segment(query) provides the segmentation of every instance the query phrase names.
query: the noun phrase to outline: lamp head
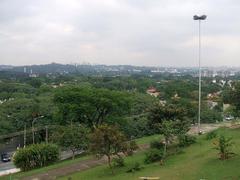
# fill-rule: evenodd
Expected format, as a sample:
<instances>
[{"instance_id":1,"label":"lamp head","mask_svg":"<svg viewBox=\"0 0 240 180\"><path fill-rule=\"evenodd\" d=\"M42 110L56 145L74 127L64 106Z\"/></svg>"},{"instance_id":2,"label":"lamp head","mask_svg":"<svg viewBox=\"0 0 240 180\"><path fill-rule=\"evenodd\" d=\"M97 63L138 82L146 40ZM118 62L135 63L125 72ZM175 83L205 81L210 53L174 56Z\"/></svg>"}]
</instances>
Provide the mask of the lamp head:
<instances>
[{"instance_id":1,"label":"lamp head","mask_svg":"<svg viewBox=\"0 0 240 180\"><path fill-rule=\"evenodd\" d=\"M200 15L202 16L194 15L193 18L195 20L204 20L208 17L205 15Z\"/></svg>"}]
</instances>

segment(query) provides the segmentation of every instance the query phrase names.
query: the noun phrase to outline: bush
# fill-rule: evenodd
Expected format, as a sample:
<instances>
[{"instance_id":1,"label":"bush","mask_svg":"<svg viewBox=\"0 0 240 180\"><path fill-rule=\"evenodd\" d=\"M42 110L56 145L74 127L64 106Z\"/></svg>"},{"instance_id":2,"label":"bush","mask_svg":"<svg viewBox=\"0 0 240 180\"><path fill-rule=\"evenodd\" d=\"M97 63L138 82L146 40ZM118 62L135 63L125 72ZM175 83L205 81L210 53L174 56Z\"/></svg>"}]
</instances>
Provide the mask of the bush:
<instances>
[{"instance_id":1,"label":"bush","mask_svg":"<svg viewBox=\"0 0 240 180\"><path fill-rule=\"evenodd\" d=\"M219 151L219 155L221 160L225 160L231 157L231 155L235 155L234 154L231 150L232 144L233 146L232 138L227 138L223 135L222 134L216 142L215 143L214 141L215 149Z\"/></svg>"},{"instance_id":2,"label":"bush","mask_svg":"<svg viewBox=\"0 0 240 180\"><path fill-rule=\"evenodd\" d=\"M53 144L47 144L43 143L41 144L35 144L28 146L25 148L18 149L15 154L13 158L13 161L16 167L22 169L20 170L25 171L40 167L43 167L53 163L59 160L59 147Z\"/></svg>"},{"instance_id":3,"label":"bush","mask_svg":"<svg viewBox=\"0 0 240 180\"><path fill-rule=\"evenodd\" d=\"M196 141L196 137L191 135L183 134L184 135L180 135L178 136L179 144L180 147L186 147L190 145L195 143Z\"/></svg>"},{"instance_id":4,"label":"bush","mask_svg":"<svg viewBox=\"0 0 240 180\"><path fill-rule=\"evenodd\" d=\"M160 161L162 160L164 156L164 152L163 150L155 149L151 149L144 155L146 155L145 160L144 160L147 164L155 162Z\"/></svg>"},{"instance_id":5,"label":"bush","mask_svg":"<svg viewBox=\"0 0 240 180\"><path fill-rule=\"evenodd\" d=\"M129 173L133 172L132 173L136 171L140 171L140 170L144 168L142 167L141 167L140 163L137 162L125 172Z\"/></svg>"},{"instance_id":6,"label":"bush","mask_svg":"<svg viewBox=\"0 0 240 180\"><path fill-rule=\"evenodd\" d=\"M128 143L126 153L124 153L128 156L134 155L133 154L133 152L137 150L139 148L136 142L137 141L132 140Z\"/></svg>"},{"instance_id":7,"label":"bush","mask_svg":"<svg viewBox=\"0 0 240 180\"><path fill-rule=\"evenodd\" d=\"M208 109L203 109L201 113L201 122L204 123L212 123L221 122L222 120L222 118L221 113L213 109L214 110Z\"/></svg>"},{"instance_id":8,"label":"bush","mask_svg":"<svg viewBox=\"0 0 240 180\"><path fill-rule=\"evenodd\" d=\"M128 142L125 142L124 146L123 151L126 156L130 156L133 155L134 151L135 151L139 148L137 144L134 140L132 140Z\"/></svg>"},{"instance_id":9,"label":"bush","mask_svg":"<svg viewBox=\"0 0 240 180\"><path fill-rule=\"evenodd\" d=\"M156 140L154 140L150 142L150 148L152 149L156 148L154 149L160 149L158 150L164 149L164 145L165 147L164 143L161 142Z\"/></svg>"},{"instance_id":10,"label":"bush","mask_svg":"<svg viewBox=\"0 0 240 180\"><path fill-rule=\"evenodd\" d=\"M137 141L131 140L129 143L129 149L132 151L134 151L138 149L139 148L136 142Z\"/></svg>"},{"instance_id":11,"label":"bush","mask_svg":"<svg viewBox=\"0 0 240 180\"><path fill-rule=\"evenodd\" d=\"M217 137L217 135L216 131L210 131L212 132L208 132L206 136L206 139L209 140L213 139Z\"/></svg>"},{"instance_id":12,"label":"bush","mask_svg":"<svg viewBox=\"0 0 240 180\"><path fill-rule=\"evenodd\" d=\"M124 160L120 155L119 157L113 158L113 166L116 167L121 167L125 166Z\"/></svg>"}]
</instances>

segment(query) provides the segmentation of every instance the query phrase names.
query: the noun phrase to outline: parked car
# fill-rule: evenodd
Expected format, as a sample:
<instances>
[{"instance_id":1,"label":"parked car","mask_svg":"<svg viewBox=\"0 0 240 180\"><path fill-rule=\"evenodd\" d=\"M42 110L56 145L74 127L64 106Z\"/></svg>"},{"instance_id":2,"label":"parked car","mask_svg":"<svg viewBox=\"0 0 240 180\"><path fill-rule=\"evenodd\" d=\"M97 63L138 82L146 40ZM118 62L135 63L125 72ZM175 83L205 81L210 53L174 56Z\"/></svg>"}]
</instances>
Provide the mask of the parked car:
<instances>
[{"instance_id":1,"label":"parked car","mask_svg":"<svg viewBox=\"0 0 240 180\"><path fill-rule=\"evenodd\" d=\"M2 162L7 162L11 161L11 156L7 153L3 153L2 152L1 157Z\"/></svg>"},{"instance_id":2,"label":"parked car","mask_svg":"<svg viewBox=\"0 0 240 180\"><path fill-rule=\"evenodd\" d=\"M234 118L233 116L227 116L226 115L225 120L229 120L228 121L235 119Z\"/></svg>"}]
</instances>

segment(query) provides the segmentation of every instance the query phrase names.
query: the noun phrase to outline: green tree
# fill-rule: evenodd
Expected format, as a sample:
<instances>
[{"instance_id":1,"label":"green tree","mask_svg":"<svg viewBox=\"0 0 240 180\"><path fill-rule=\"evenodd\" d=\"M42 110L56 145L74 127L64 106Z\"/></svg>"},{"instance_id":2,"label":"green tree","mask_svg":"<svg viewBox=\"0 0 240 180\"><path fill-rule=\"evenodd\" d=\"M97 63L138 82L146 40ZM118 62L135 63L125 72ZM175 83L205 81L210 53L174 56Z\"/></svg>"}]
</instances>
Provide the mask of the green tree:
<instances>
[{"instance_id":1,"label":"green tree","mask_svg":"<svg viewBox=\"0 0 240 180\"><path fill-rule=\"evenodd\" d=\"M164 156L166 156L167 150L168 145L172 142L173 137L177 135L184 134L190 129L190 121L186 118L186 114L185 110L176 106L172 104L163 105L159 104L155 104L149 111L149 122L156 132L162 134L164 137L164 141L165 145L164 150Z\"/></svg>"},{"instance_id":2,"label":"green tree","mask_svg":"<svg viewBox=\"0 0 240 180\"><path fill-rule=\"evenodd\" d=\"M82 126L75 125L65 127L61 127L52 135L51 139L55 142L60 146L65 149L71 150L72 152L72 159L76 158L75 157L75 153L79 150L87 150L89 141L88 137L89 133L89 130L86 128Z\"/></svg>"},{"instance_id":3,"label":"green tree","mask_svg":"<svg viewBox=\"0 0 240 180\"><path fill-rule=\"evenodd\" d=\"M30 127L31 127L31 123L33 120L35 118L39 116L40 116L39 107L39 105L37 101L33 99L23 98L18 98L16 99L7 101L7 102L1 105L2 106L1 109L3 116L3 118L7 121L13 122L12 123L15 128L15 130L21 130L23 129L25 124Z\"/></svg>"},{"instance_id":4,"label":"green tree","mask_svg":"<svg viewBox=\"0 0 240 180\"><path fill-rule=\"evenodd\" d=\"M236 111L238 115L240 111L240 83L238 83L240 82L236 83L235 82L234 87L230 93L231 94L227 97L229 98L228 102L236 107Z\"/></svg>"},{"instance_id":5,"label":"green tree","mask_svg":"<svg viewBox=\"0 0 240 180\"><path fill-rule=\"evenodd\" d=\"M123 133L120 132L116 126L112 126L104 124L102 125L101 125L97 128L94 131L91 135L90 138L90 151L100 157L105 156L107 156L108 162L108 164L113 174L113 171L111 163L112 157L112 156L116 156L120 157L120 153L124 153L127 148L126 147L126 138Z\"/></svg>"},{"instance_id":6,"label":"green tree","mask_svg":"<svg viewBox=\"0 0 240 180\"><path fill-rule=\"evenodd\" d=\"M105 89L87 88L78 88L75 87L71 88L62 89L55 94L54 101L57 105L63 121L67 120L71 122L73 119L81 123L85 123L90 127L96 127L106 121L107 118L110 119L113 117L117 117L125 115L129 112L130 106L130 101L128 93L121 92L117 91L113 91Z\"/></svg>"},{"instance_id":7,"label":"green tree","mask_svg":"<svg viewBox=\"0 0 240 180\"><path fill-rule=\"evenodd\" d=\"M23 171L31 170L31 169L43 167L54 163L58 161L60 153L59 148L57 145L48 143L48 144L43 143L41 144L33 144L24 148L21 148L17 150L13 157L13 161L16 167L21 169Z\"/></svg>"},{"instance_id":8,"label":"green tree","mask_svg":"<svg viewBox=\"0 0 240 180\"><path fill-rule=\"evenodd\" d=\"M39 79L34 78L30 80L29 83L32 87L37 88L39 88L40 87L42 83L40 79Z\"/></svg>"},{"instance_id":9,"label":"green tree","mask_svg":"<svg viewBox=\"0 0 240 180\"><path fill-rule=\"evenodd\" d=\"M166 156L168 144L169 145L172 141L173 136L177 133L175 133L176 129L174 129L174 121L170 120L163 120L161 123L157 124L156 124L159 130L164 137L164 157Z\"/></svg>"},{"instance_id":10,"label":"green tree","mask_svg":"<svg viewBox=\"0 0 240 180\"><path fill-rule=\"evenodd\" d=\"M231 150L232 144L233 146L232 138L226 138L225 136L221 135L218 140L214 142L215 148L215 149L219 151L220 158L221 160L225 160L229 158L230 156L234 154Z\"/></svg>"}]
</instances>

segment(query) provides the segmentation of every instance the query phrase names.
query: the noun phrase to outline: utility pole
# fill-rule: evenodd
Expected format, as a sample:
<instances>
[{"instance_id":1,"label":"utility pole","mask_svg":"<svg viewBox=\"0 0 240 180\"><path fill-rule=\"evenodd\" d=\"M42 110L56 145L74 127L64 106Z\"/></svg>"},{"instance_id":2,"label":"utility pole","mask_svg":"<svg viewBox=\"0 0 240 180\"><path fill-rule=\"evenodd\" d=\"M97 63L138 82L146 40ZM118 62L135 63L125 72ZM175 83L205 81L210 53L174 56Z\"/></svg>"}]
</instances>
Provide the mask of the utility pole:
<instances>
[{"instance_id":1,"label":"utility pole","mask_svg":"<svg viewBox=\"0 0 240 180\"><path fill-rule=\"evenodd\" d=\"M32 143L35 144L35 140L34 129L34 125L33 127L34 123L34 120L36 119L33 119L32 124Z\"/></svg>"},{"instance_id":2,"label":"utility pole","mask_svg":"<svg viewBox=\"0 0 240 180\"><path fill-rule=\"evenodd\" d=\"M32 141L34 145L35 143L35 132L34 123L37 119L44 118L44 116L39 116L41 117L34 118L32 122Z\"/></svg>"},{"instance_id":3,"label":"utility pole","mask_svg":"<svg viewBox=\"0 0 240 180\"><path fill-rule=\"evenodd\" d=\"M26 124L25 122L24 129L24 149L26 145Z\"/></svg>"},{"instance_id":4,"label":"utility pole","mask_svg":"<svg viewBox=\"0 0 240 180\"><path fill-rule=\"evenodd\" d=\"M45 140L47 144L48 142L48 126L45 126L46 134L46 139Z\"/></svg>"}]
</instances>

